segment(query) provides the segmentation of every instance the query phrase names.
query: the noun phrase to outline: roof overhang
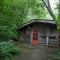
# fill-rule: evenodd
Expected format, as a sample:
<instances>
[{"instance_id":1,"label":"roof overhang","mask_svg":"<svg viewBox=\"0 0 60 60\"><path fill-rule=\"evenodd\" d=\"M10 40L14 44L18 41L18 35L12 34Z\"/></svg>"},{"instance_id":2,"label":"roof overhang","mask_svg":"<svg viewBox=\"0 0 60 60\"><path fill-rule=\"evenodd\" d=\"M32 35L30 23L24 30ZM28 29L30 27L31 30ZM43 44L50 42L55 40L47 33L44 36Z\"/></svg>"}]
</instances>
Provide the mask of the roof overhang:
<instances>
[{"instance_id":1,"label":"roof overhang","mask_svg":"<svg viewBox=\"0 0 60 60\"><path fill-rule=\"evenodd\" d=\"M44 19L34 19L32 20L31 20L19 26L17 29L18 30L30 24L37 22L41 23L45 23L48 24L46 23L56 25L56 22L54 20Z\"/></svg>"}]
</instances>

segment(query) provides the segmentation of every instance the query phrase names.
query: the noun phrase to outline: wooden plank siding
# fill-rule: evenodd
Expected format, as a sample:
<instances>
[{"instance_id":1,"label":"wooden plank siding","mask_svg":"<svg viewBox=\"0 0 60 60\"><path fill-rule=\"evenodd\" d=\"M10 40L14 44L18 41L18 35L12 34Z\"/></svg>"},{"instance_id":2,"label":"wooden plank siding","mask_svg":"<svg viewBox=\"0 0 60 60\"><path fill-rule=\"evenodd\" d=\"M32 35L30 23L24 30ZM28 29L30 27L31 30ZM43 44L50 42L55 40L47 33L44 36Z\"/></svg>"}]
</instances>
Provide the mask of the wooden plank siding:
<instances>
[{"instance_id":1,"label":"wooden plank siding","mask_svg":"<svg viewBox=\"0 0 60 60\"><path fill-rule=\"evenodd\" d=\"M31 32L30 28L26 28L26 29L21 30L20 37L20 41L24 42L25 43L29 43L30 45L31 41Z\"/></svg>"},{"instance_id":2,"label":"wooden plank siding","mask_svg":"<svg viewBox=\"0 0 60 60\"><path fill-rule=\"evenodd\" d=\"M38 36L39 44L37 45L42 46L52 46L57 47L58 46L57 41L58 43L57 39L56 35L57 37L57 32L54 25L49 24L37 23L31 23L31 24L26 26L26 27L21 30L19 31L21 31L20 40L24 41L26 43L32 44L32 29L38 29Z\"/></svg>"}]
</instances>

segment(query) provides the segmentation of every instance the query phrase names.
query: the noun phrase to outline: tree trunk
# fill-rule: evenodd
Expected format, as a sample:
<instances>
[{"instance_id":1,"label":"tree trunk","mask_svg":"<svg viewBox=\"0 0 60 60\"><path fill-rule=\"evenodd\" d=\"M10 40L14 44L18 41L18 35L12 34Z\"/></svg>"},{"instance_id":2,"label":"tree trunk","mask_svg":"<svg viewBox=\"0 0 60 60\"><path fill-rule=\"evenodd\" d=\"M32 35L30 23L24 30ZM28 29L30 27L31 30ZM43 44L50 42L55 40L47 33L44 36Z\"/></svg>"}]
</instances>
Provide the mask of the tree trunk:
<instances>
[{"instance_id":1,"label":"tree trunk","mask_svg":"<svg viewBox=\"0 0 60 60\"><path fill-rule=\"evenodd\" d=\"M47 9L49 13L53 19L54 20L56 20L56 18L51 8L50 2L51 1L47 0L47 2L45 2L46 0L45 1L43 0L42 1Z\"/></svg>"}]
</instances>

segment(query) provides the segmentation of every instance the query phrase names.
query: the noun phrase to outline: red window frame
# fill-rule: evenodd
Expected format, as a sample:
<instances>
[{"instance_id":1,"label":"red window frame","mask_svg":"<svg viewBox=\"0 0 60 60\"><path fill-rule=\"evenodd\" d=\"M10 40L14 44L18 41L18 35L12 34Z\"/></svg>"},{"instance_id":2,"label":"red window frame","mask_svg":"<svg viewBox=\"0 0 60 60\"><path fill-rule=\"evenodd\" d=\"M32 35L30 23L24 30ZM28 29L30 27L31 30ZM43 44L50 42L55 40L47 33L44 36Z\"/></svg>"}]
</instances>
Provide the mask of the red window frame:
<instances>
[{"instance_id":1,"label":"red window frame","mask_svg":"<svg viewBox=\"0 0 60 60\"><path fill-rule=\"evenodd\" d=\"M33 40L38 40L38 29L33 29L32 34L33 32Z\"/></svg>"}]
</instances>

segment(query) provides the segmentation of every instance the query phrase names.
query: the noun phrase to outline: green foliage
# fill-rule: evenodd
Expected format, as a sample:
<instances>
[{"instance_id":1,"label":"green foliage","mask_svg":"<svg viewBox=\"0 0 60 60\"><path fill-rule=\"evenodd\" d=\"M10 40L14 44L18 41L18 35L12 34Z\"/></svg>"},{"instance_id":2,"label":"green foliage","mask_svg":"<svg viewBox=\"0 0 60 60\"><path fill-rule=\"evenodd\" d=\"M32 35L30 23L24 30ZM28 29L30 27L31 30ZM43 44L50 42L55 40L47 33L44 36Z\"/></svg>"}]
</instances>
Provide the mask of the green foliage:
<instances>
[{"instance_id":1,"label":"green foliage","mask_svg":"<svg viewBox=\"0 0 60 60\"><path fill-rule=\"evenodd\" d=\"M13 55L15 55L19 53L19 50L13 42L11 41L5 42L7 41L2 41L4 42L0 42L0 57L2 58L6 57L4 56L11 57Z\"/></svg>"},{"instance_id":2,"label":"green foliage","mask_svg":"<svg viewBox=\"0 0 60 60\"><path fill-rule=\"evenodd\" d=\"M16 31L12 29L7 26L0 26L0 41L9 41L9 40L13 38L11 37L15 37L17 35ZM13 31L14 31L14 32L13 33Z\"/></svg>"},{"instance_id":3,"label":"green foliage","mask_svg":"<svg viewBox=\"0 0 60 60\"><path fill-rule=\"evenodd\" d=\"M47 60L60 60L60 48L55 48L54 54L53 52L50 56L49 54L49 59Z\"/></svg>"},{"instance_id":4,"label":"green foliage","mask_svg":"<svg viewBox=\"0 0 60 60\"><path fill-rule=\"evenodd\" d=\"M54 59L59 60L60 60L60 48L58 48L54 55Z\"/></svg>"},{"instance_id":5,"label":"green foliage","mask_svg":"<svg viewBox=\"0 0 60 60\"><path fill-rule=\"evenodd\" d=\"M44 17L45 16L44 12L45 14L45 8L44 10L43 3L39 0L33 0L35 1L31 0L0 0L0 27L1 25L0 30L0 36L1 34L0 38L1 38L0 40L9 40L14 37L18 37L17 36L16 30L17 26L21 25L24 21L25 22L26 19L28 21L27 17L29 12L29 9L31 9L32 16L35 16L39 18ZM7 27L4 27L5 26ZM2 33L3 33L3 34L2 35ZM2 37L3 37L4 38L2 38Z\"/></svg>"},{"instance_id":6,"label":"green foliage","mask_svg":"<svg viewBox=\"0 0 60 60\"><path fill-rule=\"evenodd\" d=\"M30 9L29 11L30 8L31 10L30 14L31 13L32 13L31 16L35 16L39 18L44 17L45 16L44 12L45 14L45 8L43 6L42 2L39 0L0 0L0 56L4 57L6 54L8 56L16 54L18 52L17 49L14 44L10 42L6 42L6 41L10 41L12 38L15 39L17 38L17 31L16 33L17 26L21 25L21 24L27 20L28 22L28 18L26 18L30 15L29 14Z\"/></svg>"},{"instance_id":7,"label":"green foliage","mask_svg":"<svg viewBox=\"0 0 60 60\"><path fill-rule=\"evenodd\" d=\"M28 1L29 5L29 6L32 10L32 14L36 16L37 18L41 18L44 17L42 18L46 17L46 13L45 15L46 11L44 5L41 0L33 0L35 1L32 0ZM45 10L45 11L44 12L44 10Z\"/></svg>"},{"instance_id":8,"label":"green foliage","mask_svg":"<svg viewBox=\"0 0 60 60\"><path fill-rule=\"evenodd\" d=\"M23 22L27 17L28 12L29 14L29 9L33 10L31 12L34 17L35 14L36 17L40 17L40 18L45 16L47 14L43 14L45 13L45 9L42 2L39 0L33 0L35 1L31 0L2 0L3 2L1 4L3 3L2 7L4 7L0 9L2 9L1 20L1 24L4 25L4 24L10 26L10 28L13 24L15 27L16 23L18 25L22 23L23 23ZM6 23L3 23L4 22Z\"/></svg>"},{"instance_id":9,"label":"green foliage","mask_svg":"<svg viewBox=\"0 0 60 60\"><path fill-rule=\"evenodd\" d=\"M57 26L59 33L60 31L60 3L58 4L57 5L58 13L56 23L57 21Z\"/></svg>"}]
</instances>

